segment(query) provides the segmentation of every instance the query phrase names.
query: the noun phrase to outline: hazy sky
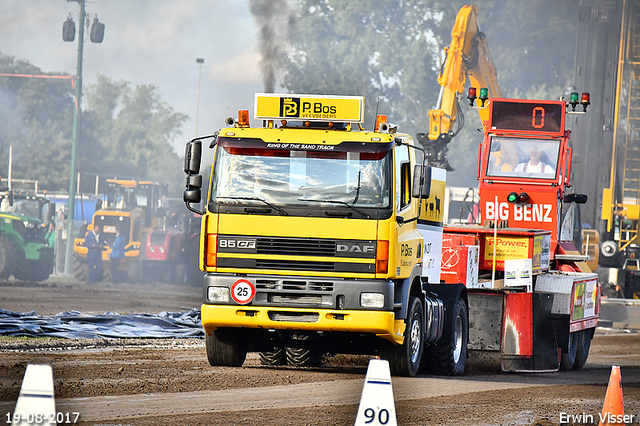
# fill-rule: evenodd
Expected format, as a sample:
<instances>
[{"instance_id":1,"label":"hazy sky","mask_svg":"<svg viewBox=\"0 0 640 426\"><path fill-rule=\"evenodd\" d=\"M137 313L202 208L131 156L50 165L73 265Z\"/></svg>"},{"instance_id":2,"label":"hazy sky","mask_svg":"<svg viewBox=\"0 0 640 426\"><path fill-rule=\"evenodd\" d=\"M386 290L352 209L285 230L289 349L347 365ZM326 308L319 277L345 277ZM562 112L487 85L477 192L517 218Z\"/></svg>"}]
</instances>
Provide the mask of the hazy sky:
<instances>
[{"instance_id":1,"label":"hazy sky","mask_svg":"<svg viewBox=\"0 0 640 426\"><path fill-rule=\"evenodd\" d=\"M104 41L100 44L91 43L88 39L89 31L85 31L83 74L85 86L94 82L99 73L115 81L124 80L134 85L149 84L156 86L162 99L176 110L189 116L189 120L184 124L182 138L176 141L176 151L182 155L184 143L195 135L198 79L198 65L195 58L203 58L199 110L198 135L208 134L224 126L224 119L230 115L237 117L237 109L253 109L253 93L264 91L258 64L260 58L257 48L257 26L249 11L248 0L87 0L86 9L92 21L96 14L100 22L105 24ZM78 38L73 42L63 42L61 26L71 12L78 29L79 4L75 1L57 0L0 0L0 53L31 62L46 72L65 72L72 75L76 73Z\"/></svg>"}]
</instances>

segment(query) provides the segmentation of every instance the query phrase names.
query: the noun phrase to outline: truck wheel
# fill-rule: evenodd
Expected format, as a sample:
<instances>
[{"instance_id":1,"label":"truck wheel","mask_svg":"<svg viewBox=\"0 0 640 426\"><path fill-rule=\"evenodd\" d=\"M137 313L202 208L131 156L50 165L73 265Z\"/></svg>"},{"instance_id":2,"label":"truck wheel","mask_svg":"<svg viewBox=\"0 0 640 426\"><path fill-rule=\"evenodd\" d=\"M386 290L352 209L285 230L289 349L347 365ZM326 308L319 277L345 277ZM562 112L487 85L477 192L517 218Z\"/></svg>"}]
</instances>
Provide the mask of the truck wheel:
<instances>
[{"instance_id":1,"label":"truck wheel","mask_svg":"<svg viewBox=\"0 0 640 426\"><path fill-rule=\"evenodd\" d=\"M573 365L573 370L578 370L582 368L585 364L587 360L590 348L591 340L593 336L594 329L585 329L587 330L582 330L576 333L577 335L576 354L575 361Z\"/></svg>"},{"instance_id":2,"label":"truck wheel","mask_svg":"<svg viewBox=\"0 0 640 426\"><path fill-rule=\"evenodd\" d=\"M450 341L446 342L440 341L428 347L425 352L426 360L428 363L428 371L435 374L448 375L463 375L465 369L467 353L468 333L469 327L466 302L462 299L458 299L455 306L455 316L453 326L451 329L451 336Z\"/></svg>"},{"instance_id":3,"label":"truck wheel","mask_svg":"<svg viewBox=\"0 0 640 426\"><path fill-rule=\"evenodd\" d=\"M380 348L380 357L389 361L391 373L394 375L407 376L414 376L417 374L423 354L424 339L423 308L419 299L415 297L411 297L409 303L409 312L405 322L405 333L403 345L396 345L386 340L381 341Z\"/></svg>"},{"instance_id":4,"label":"truck wheel","mask_svg":"<svg viewBox=\"0 0 640 426\"><path fill-rule=\"evenodd\" d=\"M13 273L13 269L15 264L15 254L13 250L12 244L7 238L0 236L0 278L6 278L10 277Z\"/></svg>"},{"instance_id":5,"label":"truck wheel","mask_svg":"<svg viewBox=\"0 0 640 426\"><path fill-rule=\"evenodd\" d=\"M322 359L324 354L319 351L314 349L302 348L296 348L286 347L285 350L286 356L286 360L289 365L300 367L317 367L322 365Z\"/></svg>"},{"instance_id":6,"label":"truck wheel","mask_svg":"<svg viewBox=\"0 0 640 426\"><path fill-rule=\"evenodd\" d=\"M241 367L245 360L247 353L247 341L240 334L238 330L232 329L223 329L216 330L210 334L205 333L205 340L207 356L209 362L211 366L218 366Z\"/></svg>"},{"instance_id":7,"label":"truck wheel","mask_svg":"<svg viewBox=\"0 0 640 426\"><path fill-rule=\"evenodd\" d=\"M74 277L78 280L82 282L89 282L89 269L85 259L78 256L74 252L73 257L73 271Z\"/></svg>"},{"instance_id":8,"label":"truck wheel","mask_svg":"<svg viewBox=\"0 0 640 426\"><path fill-rule=\"evenodd\" d=\"M267 366L278 366L287 364L287 360L285 350L283 347L279 348L275 347L274 351L268 352L260 352L259 356L261 364Z\"/></svg>"},{"instance_id":9,"label":"truck wheel","mask_svg":"<svg viewBox=\"0 0 640 426\"><path fill-rule=\"evenodd\" d=\"M576 358L578 343L580 341L579 334L580 332L569 333L568 352L566 353L562 353L561 357L560 370L567 371L573 369Z\"/></svg>"}]
</instances>

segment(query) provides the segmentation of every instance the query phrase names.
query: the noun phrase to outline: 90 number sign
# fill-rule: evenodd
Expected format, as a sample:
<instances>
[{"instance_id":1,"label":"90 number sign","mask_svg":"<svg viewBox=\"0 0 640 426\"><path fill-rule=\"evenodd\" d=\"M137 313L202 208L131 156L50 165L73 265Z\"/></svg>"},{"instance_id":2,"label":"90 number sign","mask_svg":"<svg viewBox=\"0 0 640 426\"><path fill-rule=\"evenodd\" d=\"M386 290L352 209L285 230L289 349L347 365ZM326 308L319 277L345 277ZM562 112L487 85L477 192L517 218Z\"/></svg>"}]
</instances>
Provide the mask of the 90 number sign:
<instances>
[{"instance_id":1,"label":"90 number sign","mask_svg":"<svg viewBox=\"0 0 640 426\"><path fill-rule=\"evenodd\" d=\"M389 423L390 418L390 414L388 410L383 408L376 412L376 410L372 408L366 408L363 413L365 418L365 424L378 425L385 425Z\"/></svg>"}]
</instances>

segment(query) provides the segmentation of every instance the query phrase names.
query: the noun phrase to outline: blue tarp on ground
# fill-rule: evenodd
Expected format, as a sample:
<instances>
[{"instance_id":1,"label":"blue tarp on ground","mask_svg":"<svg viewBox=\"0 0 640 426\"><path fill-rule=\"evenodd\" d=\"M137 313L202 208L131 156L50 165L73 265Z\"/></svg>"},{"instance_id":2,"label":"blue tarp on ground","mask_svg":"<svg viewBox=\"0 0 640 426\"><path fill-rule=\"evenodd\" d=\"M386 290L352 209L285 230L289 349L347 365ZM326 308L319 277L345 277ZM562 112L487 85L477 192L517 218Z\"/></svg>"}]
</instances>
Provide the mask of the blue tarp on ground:
<instances>
[{"instance_id":1,"label":"blue tarp on ground","mask_svg":"<svg viewBox=\"0 0 640 426\"><path fill-rule=\"evenodd\" d=\"M103 314L93 315L85 314L75 311L67 311L51 316L41 316L35 311L21 313L0 309L0 335L13 336L76 338L183 338L204 337L204 332L200 320L200 312L196 310L178 313L162 312L158 314L134 314L124 315L108 312Z\"/></svg>"}]
</instances>

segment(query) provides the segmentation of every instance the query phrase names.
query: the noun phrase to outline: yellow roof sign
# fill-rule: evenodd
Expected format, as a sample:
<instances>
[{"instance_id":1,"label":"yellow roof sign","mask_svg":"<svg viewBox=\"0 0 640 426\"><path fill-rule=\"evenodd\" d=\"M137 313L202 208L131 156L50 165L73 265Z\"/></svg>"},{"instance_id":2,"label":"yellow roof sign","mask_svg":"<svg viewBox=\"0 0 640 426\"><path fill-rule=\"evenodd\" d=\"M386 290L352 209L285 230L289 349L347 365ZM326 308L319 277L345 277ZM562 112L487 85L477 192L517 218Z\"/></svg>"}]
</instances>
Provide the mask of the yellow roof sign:
<instances>
[{"instance_id":1,"label":"yellow roof sign","mask_svg":"<svg viewBox=\"0 0 640 426\"><path fill-rule=\"evenodd\" d=\"M364 123L364 96L330 96L283 94L255 94L255 120L295 120L320 121L336 121L358 123Z\"/></svg>"}]
</instances>

